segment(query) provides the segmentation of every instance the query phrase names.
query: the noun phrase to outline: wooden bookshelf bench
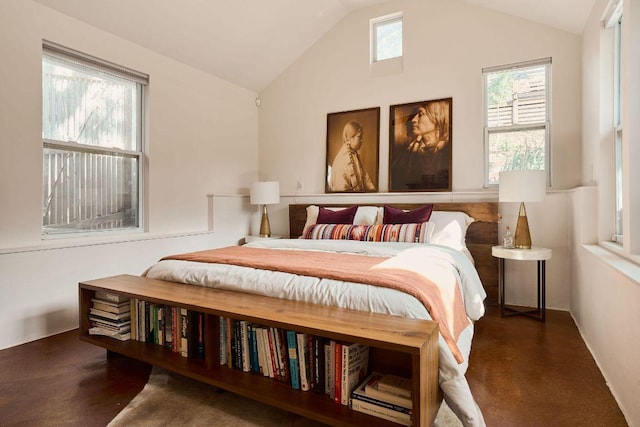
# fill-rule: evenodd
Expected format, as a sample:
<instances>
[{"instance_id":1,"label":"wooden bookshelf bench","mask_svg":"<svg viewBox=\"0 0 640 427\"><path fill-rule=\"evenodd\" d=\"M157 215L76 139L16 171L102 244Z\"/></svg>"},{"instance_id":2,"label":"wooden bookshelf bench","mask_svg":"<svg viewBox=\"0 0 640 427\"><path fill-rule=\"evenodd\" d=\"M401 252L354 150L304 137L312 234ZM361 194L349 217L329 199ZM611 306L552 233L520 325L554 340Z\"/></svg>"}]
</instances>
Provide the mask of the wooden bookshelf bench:
<instances>
[{"instance_id":1,"label":"wooden bookshelf bench","mask_svg":"<svg viewBox=\"0 0 640 427\"><path fill-rule=\"evenodd\" d=\"M328 396L308 391L294 390L290 385L253 373L249 373L219 365L219 316L259 323L264 325L288 329L337 340L362 343L370 346L369 369L413 378L413 425L423 427L433 425L442 397L438 384L438 329L437 322L343 309L321 305L183 284L129 275L120 275L106 278L80 282L79 287L79 332L81 340L215 386L330 425L341 426L368 425L393 426L397 424L354 411L348 407L334 403ZM105 291L155 303L176 306L205 314L205 359L184 357L162 346L133 340L121 341L103 336L89 335L89 313L93 298L97 290Z\"/></svg>"}]
</instances>

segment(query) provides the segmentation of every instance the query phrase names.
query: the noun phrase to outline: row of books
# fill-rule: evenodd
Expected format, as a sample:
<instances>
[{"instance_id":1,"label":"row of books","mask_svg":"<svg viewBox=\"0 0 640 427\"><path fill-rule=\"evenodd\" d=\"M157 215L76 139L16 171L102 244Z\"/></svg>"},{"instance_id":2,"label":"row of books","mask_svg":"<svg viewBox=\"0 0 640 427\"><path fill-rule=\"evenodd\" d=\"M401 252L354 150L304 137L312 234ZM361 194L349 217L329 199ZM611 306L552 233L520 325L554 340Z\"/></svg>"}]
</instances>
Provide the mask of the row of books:
<instances>
[{"instance_id":1,"label":"row of books","mask_svg":"<svg viewBox=\"0 0 640 427\"><path fill-rule=\"evenodd\" d=\"M106 336L123 341L131 339L131 320L130 299L121 295L102 291L97 291L92 299L92 307L90 308L89 321L91 326L88 331L90 335L101 335Z\"/></svg>"},{"instance_id":2,"label":"row of books","mask_svg":"<svg viewBox=\"0 0 640 427\"><path fill-rule=\"evenodd\" d=\"M252 323L248 321L219 317L220 356L220 364L247 372L253 372L290 384L292 388L326 394L337 403L350 406L354 410L408 426L412 425L412 384L410 379L377 372L368 372L369 347L363 344L342 342L304 333ZM107 336L120 340L132 339L163 346L186 357L204 358L204 314L178 307L152 303L105 292L96 292L90 310L90 334Z\"/></svg>"},{"instance_id":3,"label":"row of books","mask_svg":"<svg viewBox=\"0 0 640 427\"><path fill-rule=\"evenodd\" d=\"M148 302L143 300L133 299L131 306L131 331L132 339L163 346L185 357L204 358L205 352L204 333L205 335L204 313L193 311L186 308Z\"/></svg>"},{"instance_id":4,"label":"row of books","mask_svg":"<svg viewBox=\"0 0 640 427\"><path fill-rule=\"evenodd\" d=\"M185 357L204 358L204 314L179 307L151 303L147 301L125 297L120 294L103 291L97 291L92 299L92 304L89 315L90 327L88 332L92 335L105 335L123 341L131 339L164 346Z\"/></svg>"},{"instance_id":5,"label":"row of books","mask_svg":"<svg viewBox=\"0 0 640 427\"><path fill-rule=\"evenodd\" d=\"M366 376L368 368L369 347L363 344L341 342L305 333L257 324L246 321L220 317L220 364L244 371L257 373L290 384L292 388L326 394L337 403L348 405L351 392Z\"/></svg>"}]
</instances>

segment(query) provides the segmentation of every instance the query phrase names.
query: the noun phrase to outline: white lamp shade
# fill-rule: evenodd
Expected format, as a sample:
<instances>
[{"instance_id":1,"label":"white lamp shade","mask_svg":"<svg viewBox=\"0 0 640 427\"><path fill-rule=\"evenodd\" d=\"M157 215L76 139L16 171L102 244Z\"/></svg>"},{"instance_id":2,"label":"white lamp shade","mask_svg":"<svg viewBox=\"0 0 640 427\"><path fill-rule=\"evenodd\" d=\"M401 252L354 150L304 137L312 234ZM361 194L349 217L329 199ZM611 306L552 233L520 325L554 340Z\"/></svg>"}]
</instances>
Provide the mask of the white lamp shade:
<instances>
[{"instance_id":1,"label":"white lamp shade","mask_svg":"<svg viewBox=\"0 0 640 427\"><path fill-rule=\"evenodd\" d=\"M535 202L544 200L546 189L546 171L521 170L515 171L504 171L499 173L499 202Z\"/></svg>"},{"instance_id":2,"label":"white lamp shade","mask_svg":"<svg viewBox=\"0 0 640 427\"><path fill-rule=\"evenodd\" d=\"M250 191L250 203L253 204L260 205L275 204L279 203L280 196L279 191L279 182L257 182L252 185Z\"/></svg>"}]
</instances>

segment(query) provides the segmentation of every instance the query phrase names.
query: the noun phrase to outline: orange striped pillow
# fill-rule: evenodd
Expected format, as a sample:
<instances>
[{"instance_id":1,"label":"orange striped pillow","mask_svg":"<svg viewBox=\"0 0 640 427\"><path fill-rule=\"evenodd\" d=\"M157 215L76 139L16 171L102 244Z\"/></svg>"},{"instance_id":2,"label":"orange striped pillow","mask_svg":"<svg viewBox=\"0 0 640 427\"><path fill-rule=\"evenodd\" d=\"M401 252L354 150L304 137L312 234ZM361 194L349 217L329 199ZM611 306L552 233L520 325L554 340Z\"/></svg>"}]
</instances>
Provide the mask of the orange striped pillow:
<instances>
[{"instance_id":1,"label":"orange striped pillow","mask_svg":"<svg viewBox=\"0 0 640 427\"><path fill-rule=\"evenodd\" d=\"M433 226L428 222L422 223L400 224L384 224L364 225L342 224L317 224L307 227L303 236L304 239L323 239L386 242L399 242L428 243Z\"/></svg>"}]
</instances>

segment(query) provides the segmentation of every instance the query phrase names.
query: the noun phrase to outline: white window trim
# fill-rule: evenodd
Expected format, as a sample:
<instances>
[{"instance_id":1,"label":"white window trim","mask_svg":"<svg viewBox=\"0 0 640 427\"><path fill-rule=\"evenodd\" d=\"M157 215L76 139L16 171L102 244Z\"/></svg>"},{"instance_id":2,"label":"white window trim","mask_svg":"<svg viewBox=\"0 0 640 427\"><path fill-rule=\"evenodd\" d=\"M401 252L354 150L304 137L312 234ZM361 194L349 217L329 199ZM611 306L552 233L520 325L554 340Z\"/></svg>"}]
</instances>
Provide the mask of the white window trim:
<instances>
[{"instance_id":1,"label":"white window trim","mask_svg":"<svg viewBox=\"0 0 640 427\"><path fill-rule=\"evenodd\" d=\"M140 90L138 94L138 102L140 109L140 125L137 130L137 151L124 150L113 148L95 147L83 144L79 144L74 141L63 141L42 139L42 148L49 148L70 149L74 151L80 151L111 154L118 154L136 159L138 163L138 194L137 201L138 223L137 227L109 230L102 230L82 231L71 233L48 233L41 227L41 236L42 240L65 238L82 238L144 232L146 226L144 218L146 217L144 210L146 164L145 160L147 151L145 141L146 105L145 101L146 97L145 92L146 86L149 82L149 75L96 57L61 45L51 41L42 39L42 55L48 55L65 59L84 66L88 65L110 74L133 81L140 84Z\"/></svg>"},{"instance_id":2,"label":"white window trim","mask_svg":"<svg viewBox=\"0 0 640 427\"><path fill-rule=\"evenodd\" d=\"M404 53L404 22L403 25L402 37L403 39L403 53L399 56L382 60L377 60L377 34L376 29L378 25L383 24L389 24L398 21L403 22L403 12L397 12L395 13L383 16L370 20L370 63L372 64L403 57Z\"/></svg>"},{"instance_id":3,"label":"white window trim","mask_svg":"<svg viewBox=\"0 0 640 427\"><path fill-rule=\"evenodd\" d=\"M484 188L497 188L499 184L489 184L489 134L509 130L520 130L541 128L545 128L545 167L546 171L547 187L552 186L552 165L551 146L550 142L551 138L551 128L550 124L552 115L551 94L552 90L551 71L552 58L548 57L535 60L527 61L505 65L488 67L482 69L483 86L483 123L484 133L483 137L484 147ZM520 68L524 68L538 65L545 65L545 115L546 119L544 123L526 124L527 125L518 124L510 126L488 127L488 117L487 102L488 98L487 89L487 75L490 73Z\"/></svg>"},{"instance_id":4,"label":"white window trim","mask_svg":"<svg viewBox=\"0 0 640 427\"><path fill-rule=\"evenodd\" d=\"M609 16L608 28L614 28L615 32L614 37L614 66L613 81L614 87L613 94L614 100L613 104L614 122L614 179L615 191L614 232L612 236L612 241L622 245L624 242L624 202L620 199L624 197L623 168L623 129L622 106L622 72L621 67L622 53L621 48L622 36L621 32L622 10L622 2L619 0L613 0L617 4L611 16Z\"/></svg>"}]
</instances>

